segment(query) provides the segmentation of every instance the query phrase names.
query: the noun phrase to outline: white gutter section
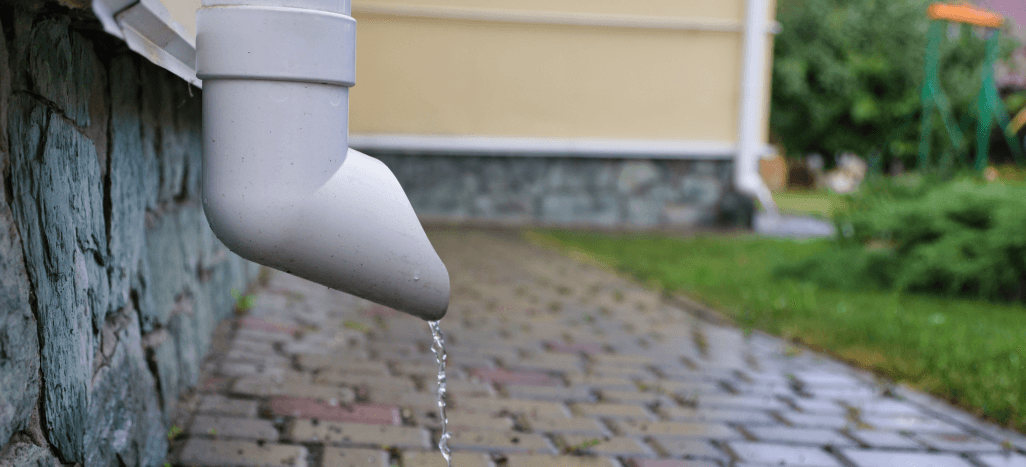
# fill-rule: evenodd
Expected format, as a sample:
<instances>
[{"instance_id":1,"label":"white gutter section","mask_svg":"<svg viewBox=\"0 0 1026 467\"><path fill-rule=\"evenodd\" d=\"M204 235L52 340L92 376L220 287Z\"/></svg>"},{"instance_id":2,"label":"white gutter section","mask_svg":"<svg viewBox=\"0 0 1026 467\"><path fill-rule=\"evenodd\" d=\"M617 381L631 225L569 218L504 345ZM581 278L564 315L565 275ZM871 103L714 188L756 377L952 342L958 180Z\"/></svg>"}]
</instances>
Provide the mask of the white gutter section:
<instances>
[{"instance_id":1,"label":"white gutter section","mask_svg":"<svg viewBox=\"0 0 1026 467\"><path fill-rule=\"evenodd\" d=\"M348 148L349 87L355 83L355 25L347 0L205 0L197 15L197 75L204 80L203 105L203 205L212 230L227 247L246 259L430 320L441 319L448 307L450 285L447 270L431 245L401 186L388 168L380 161Z\"/></svg>"},{"instance_id":2,"label":"white gutter section","mask_svg":"<svg viewBox=\"0 0 1026 467\"><path fill-rule=\"evenodd\" d=\"M680 141L548 138L410 135L392 134L353 134L349 140L350 147L360 150L454 156L550 157L612 158L714 160L733 158L738 150L734 144L716 141Z\"/></svg>"},{"instance_id":3,"label":"white gutter section","mask_svg":"<svg viewBox=\"0 0 1026 467\"><path fill-rule=\"evenodd\" d=\"M195 44L190 34L179 24L174 22L165 6L158 0L92 0L92 10L102 24L106 32L124 40L130 49L148 59L155 64L168 70L196 87L202 87L202 83L197 78L194 65L196 60Z\"/></svg>"},{"instance_id":4,"label":"white gutter section","mask_svg":"<svg viewBox=\"0 0 1026 467\"><path fill-rule=\"evenodd\" d=\"M765 32L769 13L768 0L747 0L746 7L740 111L738 153L735 163L735 184L738 190L756 198L774 219L779 218L779 213L770 191L761 177L759 171L759 160L766 153L765 145L760 141L761 125L765 125L763 117L763 105L766 91L764 83L766 62L767 33Z\"/></svg>"}]
</instances>

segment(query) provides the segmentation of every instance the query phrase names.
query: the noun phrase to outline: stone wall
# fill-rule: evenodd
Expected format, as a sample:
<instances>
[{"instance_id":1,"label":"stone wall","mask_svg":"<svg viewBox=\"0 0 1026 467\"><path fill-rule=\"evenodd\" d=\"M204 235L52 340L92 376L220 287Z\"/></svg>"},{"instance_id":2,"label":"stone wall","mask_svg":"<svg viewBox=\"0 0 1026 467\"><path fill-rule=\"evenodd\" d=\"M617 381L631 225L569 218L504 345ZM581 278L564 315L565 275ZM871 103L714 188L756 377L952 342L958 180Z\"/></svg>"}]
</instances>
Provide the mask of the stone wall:
<instances>
[{"instance_id":1,"label":"stone wall","mask_svg":"<svg viewBox=\"0 0 1026 467\"><path fill-rule=\"evenodd\" d=\"M232 288L244 289L259 269L227 251L212 235L200 205L200 91L127 50L120 41L103 33L89 11L22 0L0 4L0 208L0 465L52 465L56 462L94 466L161 466L167 450L167 417L183 394L194 387L215 325L233 310Z\"/></svg>"},{"instance_id":2,"label":"stone wall","mask_svg":"<svg viewBox=\"0 0 1026 467\"><path fill-rule=\"evenodd\" d=\"M674 228L751 226L753 203L735 191L732 184L733 162L729 160L642 160L599 158L567 158L527 156L451 156L372 153L393 170L418 214L424 221L477 221L491 223L572 226L595 228Z\"/></svg>"}]
</instances>

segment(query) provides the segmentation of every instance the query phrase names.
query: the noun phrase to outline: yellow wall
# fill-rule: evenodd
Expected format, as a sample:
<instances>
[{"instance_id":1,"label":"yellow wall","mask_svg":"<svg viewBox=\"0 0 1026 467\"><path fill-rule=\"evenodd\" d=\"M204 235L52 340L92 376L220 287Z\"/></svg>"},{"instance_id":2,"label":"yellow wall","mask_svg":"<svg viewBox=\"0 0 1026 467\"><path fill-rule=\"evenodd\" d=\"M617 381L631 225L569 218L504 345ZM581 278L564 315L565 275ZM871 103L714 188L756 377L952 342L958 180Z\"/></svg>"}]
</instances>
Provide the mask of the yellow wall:
<instances>
[{"instance_id":1,"label":"yellow wall","mask_svg":"<svg viewBox=\"0 0 1026 467\"><path fill-rule=\"evenodd\" d=\"M733 141L736 137L740 69L741 33L676 31L438 20L358 14L357 85L351 91L351 132L432 135L520 136L529 137L656 139Z\"/></svg>"},{"instance_id":2,"label":"yellow wall","mask_svg":"<svg viewBox=\"0 0 1026 467\"><path fill-rule=\"evenodd\" d=\"M358 22L357 59L357 85L351 91L351 133L358 134L455 135L722 141L733 143L737 136L745 0L466 0L353 0L354 16ZM399 14L361 13L376 8L397 6L567 14L574 13L664 18L737 25L736 31L691 31L580 26L407 17ZM200 0L164 0L176 19L190 28L195 24L191 14Z\"/></svg>"}]
</instances>

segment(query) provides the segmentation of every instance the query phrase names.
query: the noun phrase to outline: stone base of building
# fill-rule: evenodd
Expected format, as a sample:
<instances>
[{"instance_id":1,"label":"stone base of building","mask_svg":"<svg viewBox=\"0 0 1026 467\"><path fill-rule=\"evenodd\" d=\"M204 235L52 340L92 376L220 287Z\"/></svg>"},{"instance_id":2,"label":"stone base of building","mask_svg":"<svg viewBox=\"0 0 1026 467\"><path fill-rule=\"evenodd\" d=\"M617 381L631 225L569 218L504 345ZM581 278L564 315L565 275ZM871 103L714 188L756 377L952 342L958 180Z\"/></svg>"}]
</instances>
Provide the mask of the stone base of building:
<instances>
[{"instance_id":1,"label":"stone base of building","mask_svg":"<svg viewBox=\"0 0 1026 467\"><path fill-rule=\"evenodd\" d=\"M598 158L572 158L529 156L487 156L394 154L371 151L394 172L419 216L429 222L471 222L478 224L517 225L627 229L751 227L755 203L736 191L733 185L733 160L653 160Z\"/></svg>"}]
</instances>

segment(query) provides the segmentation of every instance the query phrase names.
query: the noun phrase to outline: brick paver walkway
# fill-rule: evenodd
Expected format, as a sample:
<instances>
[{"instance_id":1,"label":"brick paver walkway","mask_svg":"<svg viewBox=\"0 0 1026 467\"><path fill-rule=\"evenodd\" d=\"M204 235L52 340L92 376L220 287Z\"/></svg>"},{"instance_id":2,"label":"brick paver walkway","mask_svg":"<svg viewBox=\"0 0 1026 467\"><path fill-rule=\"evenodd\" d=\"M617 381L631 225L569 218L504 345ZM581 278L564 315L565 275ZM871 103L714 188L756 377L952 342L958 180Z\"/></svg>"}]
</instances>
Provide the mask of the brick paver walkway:
<instances>
[{"instance_id":1,"label":"brick paver walkway","mask_svg":"<svg viewBox=\"0 0 1026 467\"><path fill-rule=\"evenodd\" d=\"M776 465L809 466L1024 467L1026 442L914 392L881 386L868 376L810 352L798 352L775 338L706 323L663 301L660 295L602 269L522 241L513 232L432 231L433 242L448 266L452 280L452 305L442 325L448 341L452 445L458 467L496 466L645 467ZM171 463L182 466L444 466L435 446L439 424L433 383L436 370L428 325L418 319L279 273L259 292L255 308L228 327L208 361L200 392L182 404L176 423L185 431L175 439Z\"/></svg>"}]
</instances>

